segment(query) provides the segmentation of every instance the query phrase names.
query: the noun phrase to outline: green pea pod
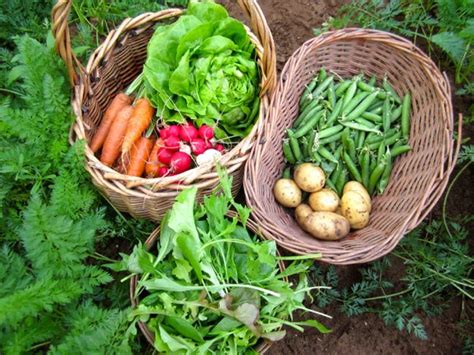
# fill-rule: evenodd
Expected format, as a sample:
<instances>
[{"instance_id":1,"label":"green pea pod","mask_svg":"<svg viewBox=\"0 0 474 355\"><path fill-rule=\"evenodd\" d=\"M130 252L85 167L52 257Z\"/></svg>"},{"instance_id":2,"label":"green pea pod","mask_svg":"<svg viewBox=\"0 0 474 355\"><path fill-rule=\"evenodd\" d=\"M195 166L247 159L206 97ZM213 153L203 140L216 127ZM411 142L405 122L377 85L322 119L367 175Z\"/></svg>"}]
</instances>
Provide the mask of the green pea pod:
<instances>
[{"instance_id":1,"label":"green pea pod","mask_svg":"<svg viewBox=\"0 0 474 355\"><path fill-rule=\"evenodd\" d=\"M343 170L343 166L340 162L332 173L329 178L329 179L336 187L337 183L340 173L341 174Z\"/></svg>"},{"instance_id":2,"label":"green pea pod","mask_svg":"<svg viewBox=\"0 0 474 355\"><path fill-rule=\"evenodd\" d=\"M392 150L391 149L391 154L392 158L394 158L399 155L403 154L411 150L412 149L411 146L407 145L401 145L399 146L394 146Z\"/></svg>"},{"instance_id":3,"label":"green pea pod","mask_svg":"<svg viewBox=\"0 0 474 355\"><path fill-rule=\"evenodd\" d=\"M384 100L383 113L383 117L382 115L383 121L383 130L386 134L390 128L390 118L391 116L390 101L388 97Z\"/></svg>"},{"instance_id":4,"label":"green pea pod","mask_svg":"<svg viewBox=\"0 0 474 355\"><path fill-rule=\"evenodd\" d=\"M283 171L282 178L286 179L290 179L292 178L291 173L291 169L292 168L288 167Z\"/></svg>"},{"instance_id":5,"label":"green pea pod","mask_svg":"<svg viewBox=\"0 0 474 355\"><path fill-rule=\"evenodd\" d=\"M374 91L368 96L353 110L347 115L347 119L350 120L354 119L358 117L368 109L368 108L376 98L379 92L378 91Z\"/></svg>"},{"instance_id":6,"label":"green pea pod","mask_svg":"<svg viewBox=\"0 0 474 355\"><path fill-rule=\"evenodd\" d=\"M382 123L382 118L380 115L376 114L375 114L371 112L366 111L360 116L363 118L371 121L375 123Z\"/></svg>"},{"instance_id":7,"label":"green pea pod","mask_svg":"<svg viewBox=\"0 0 474 355\"><path fill-rule=\"evenodd\" d=\"M326 181L326 184L331 190L336 191L336 187L333 182L334 181L329 180L328 178Z\"/></svg>"},{"instance_id":8,"label":"green pea pod","mask_svg":"<svg viewBox=\"0 0 474 355\"><path fill-rule=\"evenodd\" d=\"M294 135L294 132L290 130L288 130L288 133L290 145L291 149L296 160L298 162L302 161L302 153L300 148L299 143L297 139Z\"/></svg>"},{"instance_id":9,"label":"green pea pod","mask_svg":"<svg viewBox=\"0 0 474 355\"><path fill-rule=\"evenodd\" d=\"M295 138L299 138L305 135L312 129L316 126L321 118L325 114L324 110L318 112L311 118L302 126L298 128L296 132L294 134Z\"/></svg>"},{"instance_id":10,"label":"green pea pod","mask_svg":"<svg viewBox=\"0 0 474 355\"><path fill-rule=\"evenodd\" d=\"M377 79L375 75L373 75L369 81L368 84L371 86L375 86L376 84L376 79Z\"/></svg>"},{"instance_id":11,"label":"green pea pod","mask_svg":"<svg viewBox=\"0 0 474 355\"><path fill-rule=\"evenodd\" d=\"M362 178L360 173L357 169L356 165L355 164L347 152L344 152L343 156L345 164L349 171L352 177L359 182L362 183Z\"/></svg>"},{"instance_id":12,"label":"green pea pod","mask_svg":"<svg viewBox=\"0 0 474 355\"><path fill-rule=\"evenodd\" d=\"M319 83L322 83L327 77L327 72L325 68L323 68L325 67L321 68L319 73L317 77Z\"/></svg>"},{"instance_id":13,"label":"green pea pod","mask_svg":"<svg viewBox=\"0 0 474 355\"><path fill-rule=\"evenodd\" d=\"M308 144L306 154L307 156L311 157L314 149L314 144L315 140L316 132L313 128L308 134L306 137L307 137Z\"/></svg>"},{"instance_id":14,"label":"green pea pod","mask_svg":"<svg viewBox=\"0 0 474 355\"><path fill-rule=\"evenodd\" d=\"M339 145L339 147L335 150L334 155L334 156L338 161L340 160L343 149L343 145Z\"/></svg>"},{"instance_id":15,"label":"green pea pod","mask_svg":"<svg viewBox=\"0 0 474 355\"><path fill-rule=\"evenodd\" d=\"M357 90L357 84L359 80L356 78L355 80L354 78L351 84L348 88L344 95L343 100L343 109L345 109L350 102L354 97L355 94Z\"/></svg>"},{"instance_id":16,"label":"green pea pod","mask_svg":"<svg viewBox=\"0 0 474 355\"><path fill-rule=\"evenodd\" d=\"M320 83L312 93L312 94L314 98L318 98L323 92L323 91L327 89L329 85L333 82L334 78L333 76L329 76L331 77L327 77L322 83Z\"/></svg>"},{"instance_id":17,"label":"green pea pod","mask_svg":"<svg viewBox=\"0 0 474 355\"><path fill-rule=\"evenodd\" d=\"M357 140L356 141L356 148L357 150L361 150L365 142L365 140L367 133L363 131L359 131Z\"/></svg>"},{"instance_id":18,"label":"green pea pod","mask_svg":"<svg viewBox=\"0 0 474 355\"><path fill-rule=\"evenodd\" d=\"M402 101L396 92L390 84L388 83L387 78L384 78L382 85L385 90L389 93L391 97L396 103L401 104Z\"/></svg>"},{"instance_id":19,"label":"green pea pod","mask_svg":"<svg viewBox=\"0 0 474 355\"><path fill-rule=\"evenodd\" d=\"M344 127L341 125L338 125L319 131L318 136L320 140L324 138L326 138L336 134L341 131Z\"/></svg>"},{"instance_id":20,"label":"green pea pod","mask_svg":"<svg viewBox=\"0 0 474 355\"><path fill-rule=\"evenodd\" d=\"M310 117L320 110L324 109L323 108L322 105L318 105L318 101L314 100L302 111L301 112L297 119L294 121L293 126L296 130L300 125L304 124L305 120L309 117Z\"/></svg>"},{"instance_id":21,"label":"green pea pod","mask_svg":"<svg viewBox=\"0 0 474 355\"><path fill-rule=\"evenodd\" d=\"M390 122L393 123L401 116L402 110L402 106L400 106L395 109L395 110L392 111L390 119Z\"/></svg>"},{"instance_id":22,"label":"green pea pod","mask_svg":"<svg viewBox=\"0 0 474 355\"><path fill-rule=\"evenodd\" d=\"M394 133L389 136L390 135L387 135L380 140L372 143L368 143L368 146L370 150L378 149L381 143L384 142L386 146L390 146L394 144L399 140L401 136L401 132L395 129L394 128Z\"/></svg>"},{"instance_id":23,"label":"green pea pod","mask_svg":"<svg viewBox=\"0 0 474 355\"><path fill-rule=\"evenodd\" d=\"M352 81L350 80L346 80L341 83L336 90L336 96L341 97L352 83Z\"/></svg>"},{"instance_id":24,"label":"green pea pod","mask_svg":"<svg viewBox=\"0 0 474 355\"><path fill-rule=\"evenodd\" d=\"M356 152L356 148L354 140L350 137L349 137L347 141L348 147L348 149L349 155L353 161L356 161L357 159Z\"/></svg>"},{"instance_id":25,"label":"green pea pod","mask_svg":"<svg viewBox=\"0 0 474 355\"><path fill-rule=\"evenodd\" d=\"M379 147L378 149L377 158L377 164L379 164L381 163L384 156L385 151L386 147L385 142L382 142Z\"/></svg>"},{"instance_id":26,"label":"green pea pod","mask_svg":"<svg viewBox=\"0 0 474 355\"><path fill-rule=\"evenodd\" d=\"M383 110L383 101L377 101L375 105L372 105L372 106L368 108L368 112L379 115L382 114Z\"/></svg>"},{"instance_id":27,"label":"green pea pod","mask_svg":"<svg viewBox=\"0 0 474 355\"><path fill-rule=\"evenodd\" d=\"M318 150L318 152L321 156L329 161L333 162L337 164L338 163L338 159L336 159L332 153L329 150L322 146L320 146Z\"/></svg>"},{"instance_id":28,"label":"green pea pod","mask_svg":"<svg viewBox=\"0 0 474 355\"><path fill-rule=\"evenodd\" d=\"M411 101L411 97L409 93L407 93L404 97L403 99L402 108L401 131L404 138L408 139L410 127L410 119Z\"/></svg>"},{"instance_id":29,"label":"green pea pod","mask_svg":"<svg viewBox=\"0 0 474 355\"><path fill-rule=\"evenodd\" d=\"M377 164L377 158L374 153L372 156L371 154L370 163L370 169L368 170L372 171L376 168ZM368 189L368 186L367 187Z\"/></svg>"},{"instance_id":30,"label":"green pea pod","mask_svg":"<svg viewBox=\"0 0 474 355\"><path fill-rule=\"evenodd\" d=\"M369 96L368 92L363 91L359 93L345 106L343 111L342 112L344 119L348 119L348 117L347 117L365 98Z\"/></svg>"},{"instance_id":31,"label":"green pea pod","mask_svg":"<svg viewBox=\"0 0 474 355\"><path fill-rule=\"evenodd\" d=\"M354 122L359 123L367 127L371 128L375 128L378 126L372 122L365 119L361 117L357 117L359 118L354 119Z\"/></svg>"},{"instance_id":32,"label":"green pea pod","mask_svg":"<svg viewBox=\"0 0 474 355\"><path fill-rule=\"evenodd\" d=\"M302 154L302 158L305 162L309 157L308 153L307 155L309 143L307 138L305 135L298 140L299 141L300 149Z\"/></svg>"},{"instance_id":33,"label":"green pea pod","mask_svg":"<svg viewBox=\"0 0 474 355\"><path fill-rule=\"evenodd\" d=\"M379 130L375 128L371 128L356 122L351 122L339 121L343 126L357 130L359 130L367 132L373 132L378 134L382 134L383 133Z\"/></svg>"},{"instance_id":34,"label":"green pea pod","mask_svg":"<svg viewBox=\"0 0 474 355\"><path fill-rule=\"evenodd\" d=\"M377 186L377 190L378 194L383 194L388 184L390 177L390 176L392 169L392 157L389 150L385 155L386 165L379 182L378 182Z\"/></svg>"},{"instance_id":35,"label":"green pea pod","mask_svg":"<svg viewBox=\"0 0 474 355\"><path fill-rule=\"evenodd\" d=\"M323 145L331 143L336 142L341 139L342 133L343 132L339 132L329 137L321 139L319 142L322 146Z\"/></svg>"},{"instance_id":36,"label":"green pea pod","mask_svg":"<svg viewBox=\"0 0 474 355\"><path fill-rule=\"evenodd\" d=\"M322 162L322 158L317 151L313 151L312 158L313 156L313 162L318 163L316 164L320 164Z\"/></svg>"},{"instance_id":37,"label":"green pea pod","mask_svg":"<svg viewBox=\"0 0 474 355\"><path fill-rule=\"evenodd\" d=\"M367 189L369 185L370 169L370 152L367 148L362 152L361 157L361 173L362 183L366 189Z\"/></svg>"},{"instance_id":38,"label":"green pea pod","mask_svg":"<svg viewBox=\"0 0 474 355\"><path fill-rule=\"evenodd\" d=\"M362 81L359 81L358 84L358 88L364 91L366 91L370 93L376 90L376 88L372 85L369 84Z\"/></svg>"},{"instance_id":39,"label":"green pea pod","mask_svg":"<svg viewBox=\"0 0 474 355\"><path fill-rule=\"evenodd\" d=\"M283 142L283 150L284 156L287 162L293 165L294 164L296 163L296 158L295 158L293 153L288 139L284 139Z\"/></svg>"},{"instance_id":40,"label":"green pea pod","mask_svg":"<svg viewBox=\"0 0 474 355\"><path fill-rule=\"evenodd\" d=\"M368 191L371 196L375 192L375 188L383 173L386 165L386 161L383 161L377 165L375 169L371 172L369 180L369 184Z\"/></svg>"},{"instance_id":41,"label":"green pea pod","mask_svg":"<svg viewBox=\"0 0 474 355\"><path fill-rule=\"evenodd\" d=\"M327 120L326 124L328 127L332 125L335 122L342 111L343 101L341 98L336 104L333 110L329 116Z\"/></svg>"},{"instance_id":42,"label":"green pea pod","mask_svg":"<svg viewBox=\"0 0 474 355\"><path fill-rule=\"evenodd\" d=\"M383 141L383 140L392 136L396 134L396 133L400 131L396 128L391 128L390 130L382 135L381 134L369 133L368 137L366 139L366 143L369 144L379 143ZM375 148L378 148L378 144L377 147Z\"/></svg>"},{"instance_id":43,"label":"green pea pod","mask_svg":"<svg viewBox=\"0 0 474 355\"><path fill-rule=\"evenodd\" d=\"M328 100L330 109L332 110L335 108L337 100L335 91L334 82L331 82L328 91Z\"/></svg>"},{"instance_id":44,"label":"green pea pod","mask_svg":"<svg viewBox=\"0 0 474 355\"><path fill-rule=\"evenodd\" d=\"M336 185L336 190L339 196L342 196L343 189L348 180L348 174L347 170L343 167L341 172L339 175L335 185Z\"/></svg>"}]
</instances>

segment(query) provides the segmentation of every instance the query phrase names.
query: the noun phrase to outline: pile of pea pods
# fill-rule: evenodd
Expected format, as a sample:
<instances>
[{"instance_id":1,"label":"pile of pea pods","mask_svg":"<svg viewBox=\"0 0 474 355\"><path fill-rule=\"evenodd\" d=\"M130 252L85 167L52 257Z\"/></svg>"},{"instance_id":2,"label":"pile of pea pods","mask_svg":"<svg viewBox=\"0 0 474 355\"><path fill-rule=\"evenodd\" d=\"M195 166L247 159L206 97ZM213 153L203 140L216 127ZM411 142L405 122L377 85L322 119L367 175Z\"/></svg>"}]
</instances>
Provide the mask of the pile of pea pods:
<instances>
[{"instance_id":1,"label":"pile of pea pods","mask_svg":"<svg viewBox=\"0 0 474 355\"><path fill-rule=\"evenodd\" d=\"M283 152L288 165L283 175L291 175L292 167L303 162L312 162L321 167L326 174L327 185L340 195L346 182L355 180L363 184L371 195L383 193L389 181L394 158L412 149L408 143L410 130L411 96L408 92L401 98L385 78L380 82L381 87L377 86L376 76L367 81L363 73L348 79L342 79L322 68L317 75L306 87L299 102L299 114L291 129L286 130L287 135L283 140Z\"/></svg>"}]
</instances>

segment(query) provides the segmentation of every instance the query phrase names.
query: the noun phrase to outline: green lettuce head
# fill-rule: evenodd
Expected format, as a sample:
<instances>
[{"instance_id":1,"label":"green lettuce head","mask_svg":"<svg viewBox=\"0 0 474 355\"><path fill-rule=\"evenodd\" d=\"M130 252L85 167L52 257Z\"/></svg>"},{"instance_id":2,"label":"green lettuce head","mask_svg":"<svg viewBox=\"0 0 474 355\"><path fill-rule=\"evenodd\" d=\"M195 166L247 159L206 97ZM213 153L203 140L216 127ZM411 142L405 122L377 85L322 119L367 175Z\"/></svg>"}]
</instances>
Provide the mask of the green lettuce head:
<instances>
[{"instance_id":1,"label":"green lettuce head","mask_svg":"<svg viewBox=\"0 0 474 355\"><path fill-rule=\"evenodd\" d=\"M255 60L255 49L242 23L230 17L223 7L212 2L191 3L185 15L181 16L177 21L170 25L158 27L148 45L148 54L142 75L144 94L157 108L158 115L166 122L184 122L188 117L200 125L204 123L215 127L218 137L244 137L251 129L258 113L259 104L258 93L259 76L257 64Z\"/></svg>"}]
</instances>

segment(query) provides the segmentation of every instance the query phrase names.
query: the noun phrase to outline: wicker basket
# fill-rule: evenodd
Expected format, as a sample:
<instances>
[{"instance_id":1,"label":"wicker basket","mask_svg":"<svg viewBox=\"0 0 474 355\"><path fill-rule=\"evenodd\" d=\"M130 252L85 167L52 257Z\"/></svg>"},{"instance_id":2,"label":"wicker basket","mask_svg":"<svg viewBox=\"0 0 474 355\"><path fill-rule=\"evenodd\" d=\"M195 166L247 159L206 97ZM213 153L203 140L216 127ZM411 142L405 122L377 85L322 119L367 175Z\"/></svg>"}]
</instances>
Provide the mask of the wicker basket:
<instances>
[{"instance_id":1,"label":"wicker basket","mask_svg":"<svg viewBox=\"0 0 474 355\"><path fill-rule=\"evenodd\" d=\"M88 142L95 132L109 103L116 94L126 88L141 71L146 57L147 44L153 33L153 26L159 21L172 21L184 12L180 9L170 9L155 13L146 13L132 19L128 18L117 28L109 33L106 39L92 54L86 67L82 66L72 51L68 22L68 16L73 0L59 0L52 11L53 30L56 40L56 48L66 64L71 81L74 85L73 107L76 117L71 133L71 143L77 140L84 139ZM176 176L152 179L138 178L121 174L101 163L87 144L85 150L87 163L86 167L92 177L92 181L102 193L118 210L127 212L134 216L159 221L172 204L180 191L192 185L199 187L198 197L201 197L214 189L219 181L214 164L209 164L195 168ZM242 182L244 165L254 144L258 132L263 126L263 121L269 106L269 97L276 84L276 59L273 39L263 14L255 0L237 0L240 6L249 19L250 25L255 34L247 30L256 48L261 77L260 90L261 103L259 116L251 133L221 158L220 163L233 177L233 192L237 194Z\"/></svg>"},{"instance_id":2,"label":"wicker basket","mask_svg":"<svg viewBox=\"0 0 474 355\"><path fill-rule=\"evenodd\" d=\"M132 306L134 308L138 307L139 299L137 298L136 291L138 279L137 276L133 276L130 280L130 293L129 293ZM154 335L145 323L140 321L138 325L143 334L149 343L154 347ZM160 233L160 228L156 228L148 238L145 243L147 250L150 250L156 243ZM262 340L256 344L256 351L261 354L265 353L271 346L273 344L268 340ZM247 222L247 228L251 230L254 234L261 235L260 230L256 224L249 219ZM285 266L283 261L279 260L278 263L280 270L285 271ZM230 218L237 216L236 212L232 211L228 211L227 216L232 217ZM288 278L284 277L283 279L288 282Z\"/></svg>"},{"instance_id":3,"label":"wicker basket","mask_svg":"<svg viewBox=\"0 0 474 355\"><path fill-rule=\"evenodd\" d=\"M406 233L416 227L427 215L441 196L448 182L449 175L455 164L458 149L453 150L453 117L450 88L446 77L441 74L433 62L411 42L389 33L371 30L346 29L327 33L306 42L294 53L284 67L279 84L274 95L268 119L260 138L262 144L256 146L246 166L244 186L248 205L253 209L252 217L260 226L265 237L276 240L281 247L298 254L322 252L322 261L333 264L352 264L368 262L389 253ZM281 144L286 128L290 128L298 113L298 102L305 85L312 79L322 66L345 78L364 72L369 76L376 75L379 81L386 75L398 94L409 91L412 95L412 119L410 141L412 151L396 159L390 181L383 195L374 198L370 223L366 228L352 233L341 241L321 241L311 237L297 225L292 213L275 202L272 190L275 181L280 177L285 164Z\"/></svg>"}]
</instances>

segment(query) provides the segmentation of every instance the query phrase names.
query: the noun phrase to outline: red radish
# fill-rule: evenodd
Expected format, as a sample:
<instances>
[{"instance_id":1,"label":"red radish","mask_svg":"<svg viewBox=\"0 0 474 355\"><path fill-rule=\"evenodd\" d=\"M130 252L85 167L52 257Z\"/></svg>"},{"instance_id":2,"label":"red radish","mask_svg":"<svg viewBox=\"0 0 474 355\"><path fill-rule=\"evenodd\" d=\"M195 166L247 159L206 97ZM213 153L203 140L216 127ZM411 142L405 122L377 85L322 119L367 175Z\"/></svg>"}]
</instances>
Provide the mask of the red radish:
<instances>
[{"instance_id":1,"label":"red radish","mask_svg":"<svg viewBox=\"0 0 474 355\"><path fill-rule=\"evenodd\" d=\"M170 164L171 172L178 174L188 170L190 169L192 161L191 157L187 154L183 152L175 152L172 157L171 160Z\"/></svg>"},{"instance_id":2,"label":"red radish","mask_svg":"<svg viewBox=\"0 0 474 355\"><path fill-rule=\"evenodd\" d=\"M190 142L196 138L198 138L198 131L192 124L188 123L187 124L180 126L180 130L179 135L181 139L182 140L186 142Z\"/></svg>"},{"instance_id":3,"label":"red radish","mask_svg":"<svg viewBox=\"0 0 474 355\"><path fill-rule=\"evenodd\" d=\"M205 143L205 150L212 149L213 147L213 145L211 141L210 140L206 140Z\"/></svg>"},{"instance_id":4,"label":"red radish","mask_svg":"<svg viewBox=\"0 0 474 355\"><path fill-rule=\"evenodd\" d=\"M190 142L192 153L196 155L203 154L206 149L206 144L203 138L195 138Z\"/></svg>"},{"instance_id":5,"label":"red radish","mask_svg":"<svg viewBox=\"0 0 474 355\"><path fill-rule=\"evenodd\" d=\"M167 149L174 151L178 151L180 147L180 141L178 137L174 136L170 136L164 140L165 145Z\"/></svg>"},{"instance_id":6,"label":"red radish","mask_svg":"<svg viewBox=\"0 0 474 355\"><path fill-rule=\"evenodd\" d=\"M164 166L162 167L160 167L158 171L158 177L162 177L168 174L169 170L169 168Z\"/></svg>"},{"instance_id":7,"label":"red radish","mask_svg":"<svg viewBox=\"0 0 474 355\"><path fill-rule=\"evenodd\" d=\"M167 128L163 128L159 130L159 134L160 138L164 140L165 139L169 137L170 135L170 131L169 127L165 127Z\"/></svg>"},{"instance_id":8,"label":"red radish","mask_svg":"<svg viewBox=\"0 0 474 355\"><path fill-rule=\"evenodd\" d=\"M180 130L179 126L175 125L172 125L168 127L169 131L169 135L172 136L180 137L179 136Z\"/></svg>"},{"instance_id":9,"label":"red radish","mask_svg":"<svg viewBox=\"0 0 474 355\"><path fill-rule=\"evenodd\" d=\"M212 139L214 136L214 129L211 127L206 125L202 125L199 129L199 133L200 137L207 141L208 140Z\"/></svg>"},{"instance_id":10,"label":"red radish","mask_svg":"<svg viewBox=\"0 0 474 355\"><path fill-rule=\"evenodd\" d=\"M173 151L163 148L158 151L158 160L162 163L168 165L170 164L172 156L173 156Z\"/></svg>"},{"instance_id":11,"label":"red radish","mask_svg":"<svg viewBox=\"0 0 474 355\"><path fill-rule=\"evenodd\" d=\"M214 150L215 149L220 152L222 153L225 149L223 145L221 144L217 144L214 146Z\"/></svg>"}]
</instances>

